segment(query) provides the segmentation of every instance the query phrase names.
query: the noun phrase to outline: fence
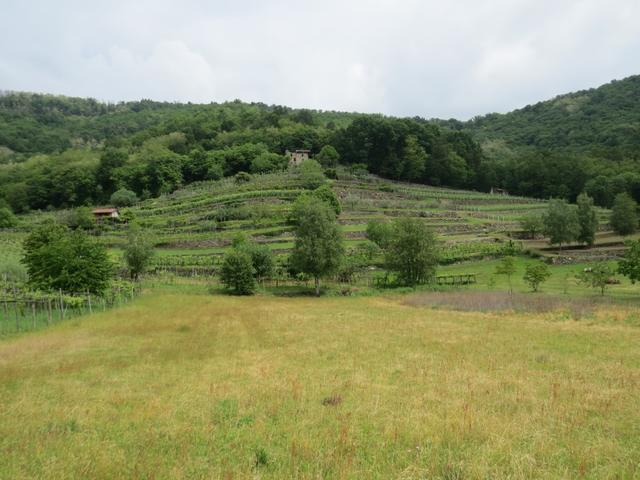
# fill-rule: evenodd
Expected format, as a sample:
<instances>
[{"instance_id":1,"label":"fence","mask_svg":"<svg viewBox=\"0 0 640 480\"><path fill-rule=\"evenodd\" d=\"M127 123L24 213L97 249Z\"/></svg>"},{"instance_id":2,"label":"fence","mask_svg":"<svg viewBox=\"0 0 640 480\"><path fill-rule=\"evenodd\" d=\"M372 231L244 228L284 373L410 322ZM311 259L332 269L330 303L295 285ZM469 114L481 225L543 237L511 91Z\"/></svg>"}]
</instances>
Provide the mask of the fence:
<instances>
[{"instance_id":1,"label":"fence","mask_svg":"<svg viewBox=\"0 0 640 480\"><path fill-rule=\"evenodd\" d=\"M134 298L141 292L137 286L114 287L100 297L89 293L69 295L61 292L51 293L30 292L14 288L0 289L0 337L16 333L30 331L49 326L63 320L120 306Z\"/></svg>"}]
</instances>

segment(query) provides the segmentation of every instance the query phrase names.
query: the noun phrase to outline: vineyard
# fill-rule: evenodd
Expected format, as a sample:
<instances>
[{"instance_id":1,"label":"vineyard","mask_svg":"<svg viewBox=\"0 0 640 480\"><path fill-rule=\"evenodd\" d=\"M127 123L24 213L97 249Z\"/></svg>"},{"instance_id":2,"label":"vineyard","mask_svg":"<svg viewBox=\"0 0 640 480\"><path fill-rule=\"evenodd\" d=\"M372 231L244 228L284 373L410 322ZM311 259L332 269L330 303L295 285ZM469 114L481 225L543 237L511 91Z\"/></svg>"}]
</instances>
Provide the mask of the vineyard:
<instances>
[{"instance_id":1,"label":"vineyard","mask_svg":"<svg viewBox=\"0 0 640 480\"><path fill-rule=\"evenodd\" d=\"M0 283L0 337L21 332L34 330L45 327L66 319L102 311L123 305L137 296L140 292L139 286L123 281L116 281L104 294L97 296L87 293L68 294L61 292L36 292L5 282Z\"/></svg>"},{"instance_id":2,"label":"vineyard","mask_svg":"<svg viewBox=\"0 0 640 480\"><path fill-rule=\"evenodd\" d=\"M134 207L122 211L123 217L135 219L153 240L156 250L152 271L173 273L186 276L213 275L223 254L237 235L246 235L269 247L280 261L292 250L294 239L288 219L293 201L304 189L302 180L293 173L253 175L249 181L238 183L233 177L211 182L199 182L170 194L144 201ZM395 182L373 176L357 177L340 170L339 177L330 184L343 205L338 221L343 232L347 249L353 251L366 242L366 226L369 221L408 216L419 218L435 230L443 243L442 264L498 257L515 244L518 252L532 249L542 255L554 256L555 252L547 251L545 240L521 240L519 221L524 215L543 212L547 205L545 201L526 198ZM35 212L22 217L20 226L12 231L0 232L0 263L11 264L14 278L23 275L19 262L21 241L34 225L48 218L65 215L64 211L52 212ZM601 224L598 242L603 242L602 248L587 252L576 252L575 257L583 261L591 257L613 258L623 245L607 231L607 211L598 209ZM115 260L119 260L121 248L126 241L127 223L101 224L95 234L110 248Z\"/></svg>"}]
</instances>

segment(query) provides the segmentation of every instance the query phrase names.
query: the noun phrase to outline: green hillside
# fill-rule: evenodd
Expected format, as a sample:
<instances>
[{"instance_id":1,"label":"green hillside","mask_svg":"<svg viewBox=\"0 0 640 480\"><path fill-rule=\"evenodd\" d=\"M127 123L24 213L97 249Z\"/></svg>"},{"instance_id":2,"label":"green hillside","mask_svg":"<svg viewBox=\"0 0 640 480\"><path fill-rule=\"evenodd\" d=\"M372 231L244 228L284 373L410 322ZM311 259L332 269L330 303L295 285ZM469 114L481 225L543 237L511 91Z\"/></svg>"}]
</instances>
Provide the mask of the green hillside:
<instances>
[{"instance_id":1,"label":"green hillside","mask_svg":"<svg viewBox=\"0 0 640 480\"><path fill-rule=\"evenodd\" d=\"M640 150L640 76L636 75L595 88L557 96L553 99L533 104L506 114L490 114L476 117L462 125L464 130L471 132L475 138L484 143L495 141L503 141L508 147L517 149L536 148L609 157L613 159L624 157L638 158Z\"/></svg>"}]
</instances>

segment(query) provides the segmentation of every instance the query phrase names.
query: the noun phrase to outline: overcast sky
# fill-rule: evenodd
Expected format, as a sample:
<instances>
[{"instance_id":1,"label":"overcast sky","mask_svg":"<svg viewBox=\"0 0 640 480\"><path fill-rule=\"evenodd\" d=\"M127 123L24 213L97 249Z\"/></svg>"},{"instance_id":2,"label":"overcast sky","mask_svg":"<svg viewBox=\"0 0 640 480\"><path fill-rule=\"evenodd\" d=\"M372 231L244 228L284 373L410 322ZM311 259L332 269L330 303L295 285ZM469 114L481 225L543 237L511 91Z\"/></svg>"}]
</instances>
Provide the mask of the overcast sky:
<instances>
[{"instance_id":1,"label":"overcast sky","mask_svg":"<svg viewBox=\"0 0 640 480\"><path fill-rule=\"evenodd\" d=\"M191 0L59 1L0 0L0 89L54 93L113 101L147 98L158 100L204 102L239 99L301 107L385 113L395 115L466 119L479 113L503 112L560 94L640 73L640 0L434 0L272 0Z\"/></svg>"}]
</instances>

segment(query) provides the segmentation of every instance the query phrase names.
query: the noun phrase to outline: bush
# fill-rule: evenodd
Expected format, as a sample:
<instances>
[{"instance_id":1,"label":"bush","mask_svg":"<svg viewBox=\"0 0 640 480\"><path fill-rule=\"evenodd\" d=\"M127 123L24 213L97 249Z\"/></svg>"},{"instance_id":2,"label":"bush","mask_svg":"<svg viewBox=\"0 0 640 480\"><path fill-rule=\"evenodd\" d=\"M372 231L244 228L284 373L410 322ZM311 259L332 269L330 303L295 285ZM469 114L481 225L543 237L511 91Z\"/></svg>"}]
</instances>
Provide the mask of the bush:
<instances>
[{"instance_id":1,"label":"bush","mask_svg":"<svg viewBox=\"0 0 640 480\"><path fill-rule=\"evenodd\" d=\"M124 207L130 207L138 203L139 200L136 194L132 191L125 188L121 188L112 194L110 198L110 203L114 206L119 208Z\"/></svg>"},{"instance_id":2,"label":"bush","mask_svg":"<svg viewBox=\"0 0 640 480\"><path fill-rule=\"evenodd\" d=\"M326 203L335 211L336 215L339 215L341 212L341 205L339 200L337 196L329 184L324 184L313 191L313 196Z\"/></svg>"},{"instance_id":3,"label":"bush","mask_svg":"<svg viewBox=\"0 0 640 480\"><path fill-rule=\"evenodd\" d=\"M624 236L632 234L638 229L638 217L637 210L638 206L631 196L626 193L621 193L616 196L612 210L610 221L613 230L618 234Z\"/></svg>"},{"instance_id":4,"label":"bush","mask_svg":"<svg viewBox=\"0 0 640 480\"><path fill-rule=\"evenodd\" d=\"M255 272L250 254L245 250L238 248L233 248L225 255L220 272L220 279L227 289L238 295L251 295L256 291Z\"/></svg>"},{"instance_id":5,"label":"bush","mask_svg":"<svg viewBox=\"0 0 640 480\"><path fill-rule=\"evenodd\" d=\"M127 244L124 249L124 253L123 257L129 271L131 280L138 280L139 276L146 270L152 258L154 253L152 244L147 235L136 226L132 226L129 231L127 240Z\"/></svg>"},{"instance_id":6,"label":"bush","mask_svg":"<svg viewBox=\"0 0 640 480\"><path fill-rule=\"evenodd\" d=\"M65 224L72 229L92 230L96 225L95 219L90 208L88 207L79 207L75 209L68 212L67 213L64 219Z\"/></svg>"},{"instance_id":7,"label":"bush","mask_svg":"<svg viewBox=\"0 0 640 480\"><path fill-rule=\"evenodd\" d=\"M316 189L326 182L326 178L324 172L320 164L314 160L305 160L297 169L298 174L303 187L311 190Z\"/></svg>"},{"instance_id":8,"label":"bush","mask_svg":"<svg viewBox=\"0 0 640 480\"><path fill-rule=\"evenodd\" d=\"M538 262L527 265L523 279L527 284L531 287L532 291L537 292L541 283L545 282L549 278L551 274L548 265L542 262Z\"/></svg>"},{"instance_id":9,"label":"bush","mask_svg":"<svg viewBox=\"0 0 640 480\"><path fill-rule=\"evenodd\" d=\"M17 220L15 216L11 210L7 207L0 207L0 228L9 228L13 227L17 225Z\"/></svg>"},{"instance_id":10,"label":"bush","mask_svg":"<svg viewBox=\"0 0 640 480\"><path fill-rule=\"evenodd\" d=\"M246 172L239 172L235 175L234 179L236 184L240 184L249 182L252 178L250 174Z\"/></svg>"},{"instance_id":11,"label":"bush","mask_svg":"<svg viewBox=\"0 0 640 480\"><path fill-rule=\"evenodd\" d=\"M100 294L108 287L113 269L113 265L104 246L88 236L81 230L71 231L64 226L51 223L46 223L37 229L28 236L23 245L24 253L24 263L27 268L30 284L37 289L46 290L62 290L69 293L78 293L86 291L93 293Z\"/></svg>"},{"instance_id":12,"label":"bush","mask_svg":"<svg viewBox=\"0 0 640 480\"><path fill-rule=\"evenodd\" d=\"M392 224L391 235L384 249L388 269L397 273L398 283L407 286L413 286L431 281L435 275L438 258L438 250L437 241L433 231L429 229L425 223L419 220L411 218L398 218Z\"/></svg>"}]
</instances>

